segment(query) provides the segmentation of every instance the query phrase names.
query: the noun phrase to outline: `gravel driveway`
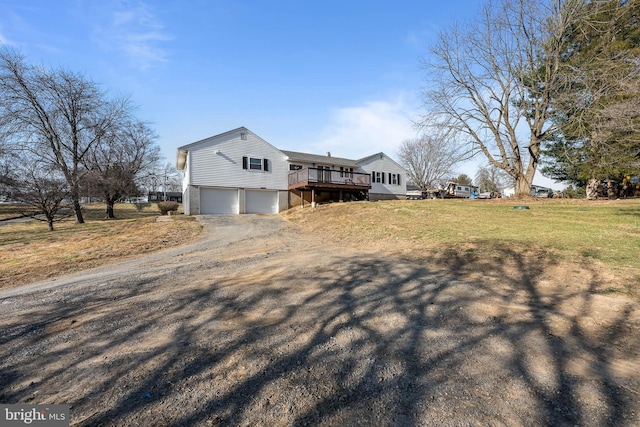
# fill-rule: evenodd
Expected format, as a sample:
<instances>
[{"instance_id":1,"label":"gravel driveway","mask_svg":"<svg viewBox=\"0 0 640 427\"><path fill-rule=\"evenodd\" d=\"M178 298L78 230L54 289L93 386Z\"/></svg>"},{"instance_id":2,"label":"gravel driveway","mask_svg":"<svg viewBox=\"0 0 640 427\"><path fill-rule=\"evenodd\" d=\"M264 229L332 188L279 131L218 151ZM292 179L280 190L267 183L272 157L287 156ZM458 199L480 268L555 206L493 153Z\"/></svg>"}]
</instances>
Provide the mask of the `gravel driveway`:
<instances>
[{"instance_id":1,"label":"gravel driveway","mask_svg":"<svg viewBox=\"0 0 640 427\"><path fill-rule=\"evenodd\" d=\"M625 426L640 425L640 316L636 302L624 296L592 293L589 286L601 279L589 272L577 273L575 286L554 282L542 274L542 266L511 253L508 267L493 266L485 271L467 270L463 259L443 267L442 263L413 262L381 249L358 250L304 234L279 216L199 216L207 231L204 238L190 245L58 279L0 292L0 403L71 404L72 425L145 426L276 425L394 425Z\"/></svg>"}]
</instances>

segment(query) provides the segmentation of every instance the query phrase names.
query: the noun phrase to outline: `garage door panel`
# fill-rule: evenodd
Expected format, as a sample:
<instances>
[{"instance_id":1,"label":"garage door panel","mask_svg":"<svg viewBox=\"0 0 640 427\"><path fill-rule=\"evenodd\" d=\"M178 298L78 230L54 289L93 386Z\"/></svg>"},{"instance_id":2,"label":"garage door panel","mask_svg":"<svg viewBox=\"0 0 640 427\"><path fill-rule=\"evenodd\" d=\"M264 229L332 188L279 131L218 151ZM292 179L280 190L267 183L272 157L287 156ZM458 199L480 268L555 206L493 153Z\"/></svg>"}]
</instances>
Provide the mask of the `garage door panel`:
<instances>
[{"instance_id":1,"label":"garage door panel","mask_svg":"<svg viewBox=\"0 0 640 427\"><path fill-rule=\"evenodd\" d=\"M278 191L273 191L245 190L245 211L249 214L273 214L278 212Z\"/></svg>"},{"instance_id":2,"label":"garage door panel","mask_svg":"<svg viewBox=\"0 0 640 427\"><path fill-rule=\"evenodd\" d=\"M201 189L200 198L200 214L238 214L238 190L234 189Z\"/></svg>"}]
</instances>

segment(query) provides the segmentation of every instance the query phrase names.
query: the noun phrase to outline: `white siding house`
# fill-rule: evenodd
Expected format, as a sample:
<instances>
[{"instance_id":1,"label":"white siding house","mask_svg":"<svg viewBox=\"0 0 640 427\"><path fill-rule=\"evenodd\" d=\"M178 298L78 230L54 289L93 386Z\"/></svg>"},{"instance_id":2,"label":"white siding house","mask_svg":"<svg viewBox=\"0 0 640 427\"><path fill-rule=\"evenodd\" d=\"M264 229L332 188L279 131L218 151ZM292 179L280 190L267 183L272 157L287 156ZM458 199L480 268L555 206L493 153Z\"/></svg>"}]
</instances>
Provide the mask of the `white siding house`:
<instances>
[{"instance_id":1,"label":"white siding house","mask_svg":"<svg viewBox=\"0 0 640 427\"><path fill-rule=\"evenodd\" d=\"M358 160L357 163L361 170L371 175L371 189L369 192L369 200L399 199L406 199L406 170L400 165L382 152Z\"/></svg>"},{"instance_id":2,"label":"white siding house","mask_svg":"<svg viewBox=\"0 0 640 427\"><path fill-rule=\"evenodd\" d=\"M288 166L284 153L243 127L178 148L177 168L184 172L183 187L184 214L225 213L229 214L246 213L277 213L287 208L287 184Z\"/></svg>"},{"instance_id":3,"label":"white siding house","mask_svg":"<svg viewBox=\"0 0 640 427\"><path fill-rule=\"evenodd\" d=\"M328 152L326 156L279 150L243 126L178 148L177 159L177 169L183 171L183 209L185 214L216 214L277 213L296 205L313 204L334 201L392 199L406 197L405 170L382 152L359 160L332 157Z\"/></svg>"}]
</instances>

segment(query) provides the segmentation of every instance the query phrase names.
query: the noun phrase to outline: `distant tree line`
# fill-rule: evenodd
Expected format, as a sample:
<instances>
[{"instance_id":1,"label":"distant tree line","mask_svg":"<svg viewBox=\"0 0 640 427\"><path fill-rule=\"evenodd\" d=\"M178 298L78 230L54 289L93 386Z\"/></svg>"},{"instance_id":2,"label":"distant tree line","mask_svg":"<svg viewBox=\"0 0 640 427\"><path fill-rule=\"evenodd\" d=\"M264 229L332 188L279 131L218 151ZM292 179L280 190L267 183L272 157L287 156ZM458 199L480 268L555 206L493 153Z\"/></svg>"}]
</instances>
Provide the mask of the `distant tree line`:
<instances>
[{"instance_id":1,"label":"distant tree line","mask_svg":"<svg viewBox=\"0 0 640 427\"><path fill-rule=\"evenodd\" d=\"M156 143L157 136L148 123L139 120L133 115L134 107L128 98L110 97L95 83L80 74L64 69L50 69L28 63L23 55L14 49L3 46L0 50L0 189L14 199L31 206L46 217L51 231L56 216L67 202L78 224L84 223L81 201L82 197L98 197L106 202L106 216L114 219L114 203L122 197L139 195L143 181L157 174L161 151Z\"/></svg>"}]
</instances>

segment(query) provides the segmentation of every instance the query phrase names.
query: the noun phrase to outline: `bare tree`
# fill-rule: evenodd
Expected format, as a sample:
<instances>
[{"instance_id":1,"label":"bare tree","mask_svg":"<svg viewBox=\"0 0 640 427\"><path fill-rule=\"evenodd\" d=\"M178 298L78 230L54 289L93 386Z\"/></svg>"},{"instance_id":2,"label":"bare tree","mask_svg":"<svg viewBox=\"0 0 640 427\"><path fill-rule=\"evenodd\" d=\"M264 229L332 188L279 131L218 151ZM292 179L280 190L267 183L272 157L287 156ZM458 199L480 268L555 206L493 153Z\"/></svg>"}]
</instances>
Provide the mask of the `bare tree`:
<instances>
[{"instance_id":1,"label":"bare tree","mask_svg":"<svg viewBox=\"0 0 640 427\"><path fill-rule=\"evenodd\" d=\"M182 180L180 174L172 163L168 162L164 164L158 163L154 164L154 168L141 175L140 183L145 188L147 193L153 193L161 191L166 194L166 192L182 192ZM163 195L162 199L166 198Z\"/></svg>"},{"instance_id":2,"label":"bare tree","mask_svg":"<svg viewBox=\"0 0 640 427\"><path fill-rule=\"evenodd\" d=\"M435 188L439 181L452 172L452 167L459 162L469 158L469 154L465 148L456 143L452 133L437 133L432 135L423 135L417 138L403 141L398 150L398 157L403 165L407 170L409 179L423 191Z\"/></svg>"},{"instance_id":3,"label":"bare tree","mask_svg":"<svg viewBox=\"0 0 640 427\"><path fill-rule=\"evenodd\" d=\"M480 191L502 192L505 188L511 186L513 179L502 170L491 165L487 165L479 168L475 176L475 185L479 187Z\"/></svg>"},{"instance_id":4,"label":"bare tree","mask_svg":"<svg viewBox=\"0 0 640 427\"><path fill-rule=\"evenodd\" d=\"M145 122L132 122L120 126L113 132L107 133L90 153L84 158L84 164L89 173L87 177L92 188L103 196L107 205L106 211L107 217L111 219L115 218L114 209L115 202L125 196L138 196L139 191L138 182L139 175L144 171L152 170L159 160L160 150L155 141L157 136Z\"/></svg>"},{"instance_id":5,"label":"bare tree","mask_svg":"<svg viewBox=\"0 0 640 427\"><path fill-rule=\"evenodd\" d=\"M84 223L80 202L80 191L84 173L83 160L105 135L118 127L131 109L128 100L108 100L96 84L77 74L64 70L47 70L42 67L28 65L22 55L8 48L0 48L0 136L8 143L30 152L44 161L56 166L65 178L70 188L70 192L77 223Z\"/></svg>"},{"instance_id":6,"label":"bare tree","mask_svg":"<svg viewBox=\"0 0 640 427\"><path fill-rule=\"evenodd\" d=\"M581 0L490 0L484 6L480 15L472 22L455 25L440 33L437 43L431 47L431 56L422 63L429 82L423 92L427 124L434 123L454 129L466 137L461 143L469 144L484 154L490 164L503 170L515 180L516 194L529 194L531 184L539 162L541 143L554 132L554 125L550 120L552 95L567 83L560 72L562 65L563 39L579 15Z\"/></svg>"},{"instance_id":7,"label":"bare tree","mask_svg":"<svg viewBox=\"0 0 640 427\"><path fill-rule=\"evenodd\" d=\"M12 199L20 202L24 209L22 213L35 219L47 222L49 231L54 231L54 222L69 216L72 211L64 200L69 196L70 189L64 175L51 164L23 153L11 155L12 167L9 173L4 175L0 180L7 187L11 189Z\"/></svg>"}]
</instances>

